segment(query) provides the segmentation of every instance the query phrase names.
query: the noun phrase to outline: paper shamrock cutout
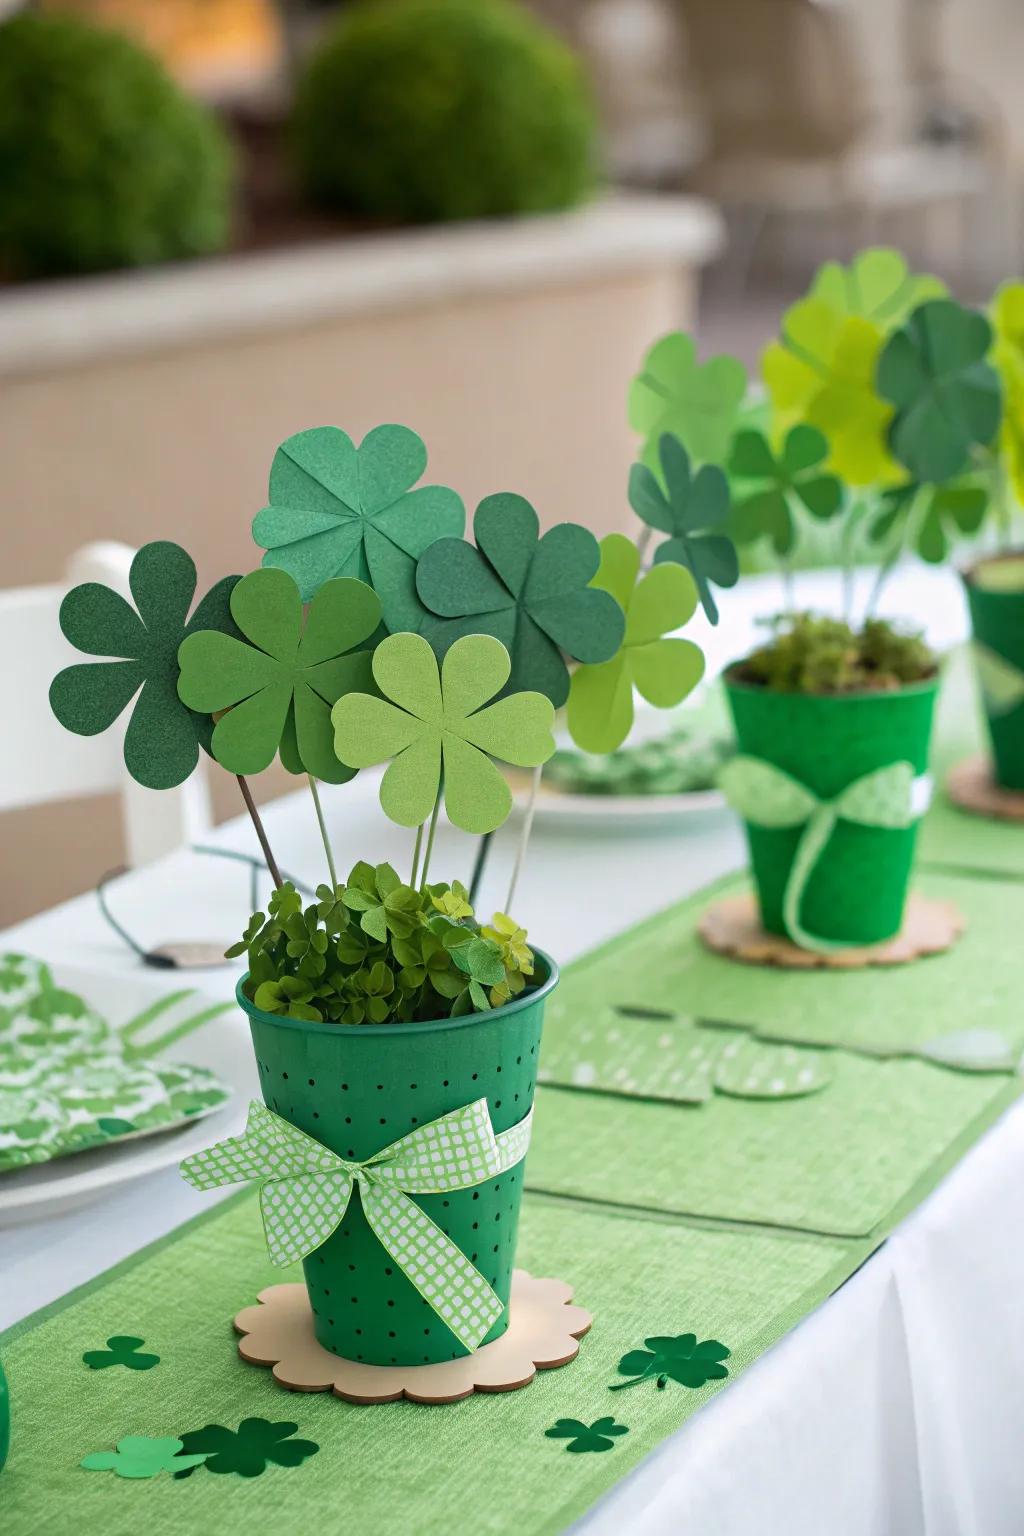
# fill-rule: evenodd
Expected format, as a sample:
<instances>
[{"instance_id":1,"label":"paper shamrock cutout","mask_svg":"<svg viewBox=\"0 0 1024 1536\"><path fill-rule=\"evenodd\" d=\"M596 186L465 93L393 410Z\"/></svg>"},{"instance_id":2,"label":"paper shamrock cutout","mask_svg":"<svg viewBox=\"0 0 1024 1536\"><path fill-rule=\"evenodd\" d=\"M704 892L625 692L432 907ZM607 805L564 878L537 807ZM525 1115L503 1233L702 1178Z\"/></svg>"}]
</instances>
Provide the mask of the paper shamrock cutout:
<instances>
[{"instance_id":1,"label":"paper shamrock cutout","mask_svg":"<svg viewBox=\"0 0 1024 1536\"><path fill-rule=\"evenodd\" d=\"M127 1436L118 1441L116 1450L92 1453L83 1458L80 1465L87 1470L114 1471L118 1477L130 1479L151 1479L166 1470L181 1476L206 1460L205 1453L182 1454L182 1441L174 1437Z\"/></svg>"},{"instance_id":2,"label":"paper shamrock cutout","mask_svg":"<svg viewBox=\"0 0 1024 1536\"><path fill-rule=\"evenodd\" d=\"M1005 404L1003 414L1000 443L1001 454L1016 500L1024 502L1024 282L1014 282L1003 285L996 294L990 313L995 337L992 361L1000 376Z\"/></svg>"},{"instance_id":3,"label":"paper shamrock cutout","mask_svg":"<svg viewBox=\"0 0 1024 1536\"><path fill-rule=\"evenodd\" d=\"M659 468L659 439L669 432L681 441L692 458L702 463L723 464L746 388L746 372L741 363L732 357L720 356L698 365L693 337L677 332L662 337L647 353L640 372L631 383L628 401L628 414L631 427L645 437L642 461L655 473Z\"/></svg>"},{"instance_id":4,"label":"paper shamrock cutout","mask_svg":"<svg viewBox=\"0 0 1024 1536\"><path fill-rule=\"evenodd\" d=\"M298 1428L297 1424L285 1421L273 1423L257 1416L241 1420L237 1432L217 1424L209 1424L198 1430L185 1433L181 1439L184 1455L177 1458L183 1469L175 1473L178 1478L189 1476L197 1463L204 1463L207 1470L216 1474L236 1473L247 1478L260 1476L270 1464L295 1468L321 1448L312 1440L292 1439Z\"/></svg>"},{"instance_id":5,"label":"paper shamrock cutout","mask_svg":"<svg viewBox=\"0 0 1024 1536\"><path fill-rule=\"evenodd\" d=\"M617 1423L614 1416L603 1416L588 1425L577 1419L561 1418L543 1434L549 1438L570 1440L564 1449L571 1453L604 1452L614 1448L614 1438L628 1433L628 1427Z\"/></svg>"},{"instance_id":6,"label":"paper shamrock cutout","mask_svg":"<svg viewBox=\"0 0 1024 1536\"><path fill-rule=\"evenodd\" d=\"M932 563L943 563L957 536L970 536L981 527L989 508L989 495L984 486L965 478L945 485L921 487L913 483L894 488L883 494L869 530L869 539L876 544L882 544L899 529L901 538L907 536L906 519L914 518L908 537L923 559Z\"/></svg>"},{"instance_id":7,"label":"paper shamrock cutout","mask_svg":"<svg viewBox=\"0 0 1024 1536\"><path fill-rule=\"evenodd\" d=\"M698 1343L695 1334L688 1333L674 1337L656 1336L644 1339L645 1349L632 1350L621 1358L618 1369L620 1373L632 1377L631 1381L615 1383L609 1390L620 1390L649 1379L655 1379L660 1390L670 1379L692 1389L703 1387L708 1381L726 1378L729 1370L722 1362L730 1356L730 1350L715 1339Z\"/></svg>"},{"instance_id":8,"label":"paper shamrock cutout","mask_svg":"<svg viewBox=\"0 0 1024 1536\"><path fill-rule=\"evenodd\" d=\"M420 627L440 658L462 634L487 633L503 643L513 663L506 691L537 690L561 708L569 693L569 675L561 652L580 662L596 663L610 659L622 642L624 618L612 596L589 585L601 562L597 540L589 530L572 523L559 524L540 537L538 516L528 501L513 493L500 493L481 500L474 518L475 547L460 539L442 538L426 549L417 566L416 583L420 599L434 617Z\"/></svg>"},{"instance_id":9,"label":"paper shamrock cutout","mask_svg":"<svg viewBox=\"0 0 1024 1536\"><path fill-rule=\"evenodd\" d=\"M878 394L896 408L889 430L889 440L893 453L918 481L942 485L965 470L972 447L990 444L999 427L1003 403L998 375L986 359L993 335L986 317L946 299L930 301L913 312L905 326L891 335L877 362Z\"/></svg>"},{"instance_id":10,"label":"paper shamrock cutout","mask_svg":"<svg viewBox=\"0 0 1024 1536\"><path fill-rule=\"evenodd\" d=\"M208 631L191 635L181 645L179 695L191 708L211 714L227 710L213 729L211 749L220 764L237 774L255 774L267 768L279 750L284 768L335 783L347 782L353 773L338 761L333 750L330 708L344 693L371 686L371 653L354 649L369 639L380 623L380 602L365 583L345 577L324 583L310 604L304 623L301 598L293 578L285 571L262 568L241 579L231 594L231 612L243 638Z\"/></svg>"},{"instance_id":11,"label":"paper shamrock cutout","mask_svg":"<svg viewBox=\"0 0 1024 1536\"><path fill-rule=\"evenodd\" d=\"M735 585L739 575L738 557L731 539L722 531L729 517L729 487L723 471L715 465L705 464L692 475L690 459L683 444L671 434L663 434L658 445L662 484L645 464L632 465L629 482L629 503L645 524L670 536L656 551L655 562L672 561L685 567L693 576L702 606L710 622L716 625L719 616L710 583L726 588Z\"/></svg>"},{"instance_id":12,"label":"paper shamrock cutout","mask_svg":"<svg viewBox=\"0 0 1024 1536\"><path fill-rule=\"evenodd\" d=\"M431 815L443 772L445 809L451 823L473 834L493 831L506 819L512 804L509 786L490 757L520 766L539 766L554 752L553 708L549 699L540 692L518 692L489 704L505 687L512 667L507 650L490 635L468 635L453 643L440 667L427 639L415 634L399 634L382 641L373 656L373 676L383 698L353 692L337 702L332 713L337 756L352 768L367 767L393 759L381 782L380 803L390 819L403 826L419 826Z\"/></svg>"},{"instance_id":13,"label":"paper shamrock cutout","mask_svg":"<svg viewBox=\"0 0 1024 1536\"><path fill-rule=\"evenodd\" d=\"M926 274L912 274L900 252L886 248L872 248L859 253L847 268L836 262L827 262L820 267L811 286L810 295L827 303L840 315L863 317L886 331L902 323L910 312L925 301L945 296L947 287L937 278Z\"/></svg>"},{"instance_id":14,"label":"paper shamrock cutout","mask_svg":"<svg viewBox=\"0 0 1024 1536\"><path fill-rule=\"evenodd\" d=\"M892 484L903 476L889 451L885 435L893 409L875 393L875 372L884 337L881 328L859 316L843 316L821 298L811 297L800 301L784 315L781 339L770 343L763 354L762 371L778 424L784 427L804 423L815 427L825 435L831 448L829 467L850 485Z\"/></svg>"},{"instance_id":15,"label":"paper shamrock cutout","mask_svg":"<svg viewBox=\"0 0 1024 1536\"><path fill-rule=\"evenodd\" d=\"M674 707L691 692L703 675L704 659L699 647L688 640L666 636L691 618L696 606L697 591L690 573L674 562L658 563L638 580L641 559L635 545L622 534L611 534L601 541L601 564L593 584L612 593L627 617L622 649L608 662L592 666L580 666L573 675L568 704L568 728L575 743L586 752L607 753L616 750L629 734L634 718L633 687L656 708Z\"/></svg>"},{"instance_id":16,"label":"paper shamrock cutout","mask_svg":"<svg viewBox=\"0 0 1024 1536\"><path fill-rule=\"evenodd\" d=\"M729 462L729 474L733 477L734 505L731 526L734 537L743 545L766 535L777 553L784 556L792 551L797 537L793 512L794 502L801 504L815 519L828 520L840 509L844 495L840 480L822 469L830 452L824 435L815 428L798 424L788 432L777 454L762 433L748 429L737 435Z\"/></svg>"},{"instance_id":17,"label":"paper shamrock cutout","mask_svg":"<svg viewBox=\"0 0 1024 1536\"><path fill-rule=\"evenodd\" d=\"M466 520L463 504L456 492L444 486L414 486L427 466L427 449L417 434L402 425L382 425L369 432L357 448L345 432L335 427L314 428L289 437L276 451L270 472L269 505L258 513L251 528L255 542L266 550L263 565L286 570L295 580L306 603L324 582L335 577L354 577L370 584L380 597L385 624L392 631L417 628L420 614L415 591L415 561L434 540L446 536L461 538Z\"/></svg>"},{"instance_id":18,"label":"paper shamrock cutout","mask_svg":"<svg viewBox=\"0 0 1024 1536\"><path fill-rule=\"evenodd\" d=\"M109 728L138 693L124 739L124 761L129 774L146 788L169 789L185 781L197 766L200 744L208 751L212 725L202 714L192 713L178 697L178 650L184 638L201 630L234 635L228 600L239 577L226 577L214 585L188 618L197 583L195 564L185 550L172 542L158 541L140 547L132 562L128 581L137 611L118 593L99 583L89 582L69 590L60 607L60 626L70 643L87 654L121 659L72 665L57 674L49 690L50 706L62 726L79 735L92 736Z\"/></svg>"},{"instance_id":19,"label":"paper shamrock cutout","mask_svg":"<svg viewBox=\"0 0 1024 1536\"><path fill-rule=\"evenodd\" d=\"M144 1339L132 1336L114 1336L106 1340L106 1350L94 1350L85 1352L81 1358L90 1369L104 1369L114 1366L123 1366L132 1370L148 1370L160 1363L160 1358L157 1354L140 1353Z\"/></svg>"}]
</instances>

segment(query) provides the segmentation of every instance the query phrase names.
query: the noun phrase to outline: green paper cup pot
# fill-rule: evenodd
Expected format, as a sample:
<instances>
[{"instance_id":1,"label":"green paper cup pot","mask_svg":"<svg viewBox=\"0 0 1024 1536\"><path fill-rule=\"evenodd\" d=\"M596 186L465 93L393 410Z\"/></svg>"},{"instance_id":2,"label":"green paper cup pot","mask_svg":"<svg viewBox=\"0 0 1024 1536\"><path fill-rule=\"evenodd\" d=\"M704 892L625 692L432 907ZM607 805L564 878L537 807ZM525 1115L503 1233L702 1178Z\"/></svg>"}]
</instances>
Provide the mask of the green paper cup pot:
<instances>
[{"instance_id":1,"label":"green paper cup pot","mask_svg":"<svg viewBox=\"0 0 1024 1536\"><path fill-rule=\"evenodd\" d=\"M491 1012L421 1023L353 1027L286 1019L257 1010L238 986L238 1001L248 1015L264 1100L269 1108L346 1159L365 1160L418 1127L485 1096L496 1133L516 1125L532 1108L545 1004L559 977L554 961L535 950L537 987ZM422 1297L368 1226L356 1187L343 1221L328 1240L302 1262L317 1338L325 1348L344 1357L381 1365L430 1364L470 1354ZM483 1342L488 1343L505 1333L524 1173L522 1162L485 1184L444 1195L417 1195L414 1199L478 1269L503 1302L503 1313Z\"/></svg>"},{"instance_id":2,"label":"green paper cup pot","mask_svg":"<svg viewBox=\"0 0 1024 1536\"><path fill-rule=\"evenodd\" d=\"M965 573L964 577L974 638L990 650L1024 672L1024 584L1017 588L979 585L979 577L984 570L1009 566L1011 562L1024 564L1024 555L1019 553L981 561ZM986 707L986 719L992 748L995 780L1005 789L1024 792L1024 701L1007 711L997 713Z\"/></svg>"},{"instance_id":3,"label":"green paper cup pot","mask_svg":"<svg viewBox=\"0 0 1024 1536\"><path fill-rule=\"evenodd\" d=\"M893 691L836 695L783 693L743 683L727 675L726 686L740 752L762 759L783 770L822 798L831 798L866 773L898 761L910 761L918 774L926 772L937 679ZM839 819L807 883L799 916L804 929L815 937L852 945L880 943L900 932L916 844L917 822L905 829L871 828ZM762 924L768 932L784 935L783 904L787 882L803 828L774 829L745 823Z\"/></svg>"}]
</instances>

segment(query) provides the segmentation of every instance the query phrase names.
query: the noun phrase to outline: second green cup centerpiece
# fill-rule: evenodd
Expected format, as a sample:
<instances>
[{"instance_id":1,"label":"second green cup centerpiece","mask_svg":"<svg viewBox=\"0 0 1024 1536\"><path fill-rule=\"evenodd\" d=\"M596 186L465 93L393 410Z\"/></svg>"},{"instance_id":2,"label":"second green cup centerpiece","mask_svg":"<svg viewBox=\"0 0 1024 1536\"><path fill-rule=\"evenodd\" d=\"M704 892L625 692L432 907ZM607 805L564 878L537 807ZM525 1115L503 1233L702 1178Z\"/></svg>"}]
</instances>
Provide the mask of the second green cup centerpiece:
<instances>
[{"instance_id":1,"label":"second green cup centerpiece","mask_svg":"<svg viewBox=\"0 0 1024 1536\"><path fill-rule=\"evenodd\" d=\"M974 661L992 748L995 783L1005 790L1024 792L1024 552L1009 552L977 561L964 575L972 626Z\"/></svg>"}]
</instances>

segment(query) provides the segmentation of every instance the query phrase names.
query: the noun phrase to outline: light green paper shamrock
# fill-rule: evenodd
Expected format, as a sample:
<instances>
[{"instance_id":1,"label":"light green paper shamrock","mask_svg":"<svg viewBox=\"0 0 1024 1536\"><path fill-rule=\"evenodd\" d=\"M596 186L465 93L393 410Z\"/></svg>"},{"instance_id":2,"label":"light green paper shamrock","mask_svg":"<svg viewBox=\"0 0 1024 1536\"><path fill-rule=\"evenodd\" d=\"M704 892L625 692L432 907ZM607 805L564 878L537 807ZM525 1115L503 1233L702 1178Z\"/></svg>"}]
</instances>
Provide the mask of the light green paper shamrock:
<instances>
[{"instance_id":1,"label":"light green paper shamrock","mask_svg":"<svg viewBox=\"0 0 1024 1536\"><path fill-rule=\"evenodd\" d=\"M176 1473L203 1463L206 1459L206 1454L181 1455L182 1441L175 1437L126 1436L118 1442L116 1450L92 1453L83 1458L80 1465L87 1470L112 1471L121 1478L134 1479L150 1479L165 1471Z\"/></svg>"},{"instance_id":2,"label":"light green paper shamrock","mask_svg":"<svg viewBox=\"0 0 1024 1536\"><path fill-rule=\"evenodd\" d=\"M379 800L387 816L401 826L420 826L430 815L438 794L443 764L445 809L452 824L477 834L495 830L506 818L512 805L508 784L487 754L518 766L539 766L554 752L553 707L544 695L524 690L484 707L506 684L512 667L506 647L489 635L468 635L454 642L440 668L430 644L419 634L398 634L382 641L373 656L373 676L383 698L353 692L338 701L332 712L337 756L352 768L367 767L393 759L382 780Z\"/></svg>"},{"instance_id":3,"label":"light green paper shamrock","mask_svg":"<svg viewBox=\"0 0 1024 1536\"><path fill-rule=\"evenodd\" d=\"M762 433L750 430L737 434L728 469L733 482L734 502L732 532L738 543L747 544L768 535L777 554L786 555L792 550L797 536L792 503L799 502L817 519L827 520L840 510L843 498L841 481L822 470L829 453L827 439L815 428L801 424L790 430L777 454Z\"/></svg>"},{"instance_id":4,"label":"light green paper shamrock","mask_svg":"<svg viewBox=\"0 0 1024 1536\"><path fill-rule=\"evenodd\" d=\"M702 365L697 362L694 339L678 331L662 338L649 349L639 374L631 382L628 401L629 425L646 439L641 459L653 473L660 474L658 450L660 436L668 432L679 439L695 461L716 464L724 462L746 387L746 373L741 363L729 356L714 357Z\"/></svg>"},{"instance_id":5,"label":"light green paper shamrock","mask_svg":"<svg viewBox=\"0 0 1024 1536\"><path fill-rule=\"evenodd\" d=\"M252 531L255 542L267 550L263 564L290 572L307 602L324 582L334 577L354 577L370 584L380 597L385 624L391 631L416 629L423 614L415 592L416 559L439 537L462 537L465 524L464 505L455 491L443 486L414 486L427 467L427 449L417 434L402 425L382 425L369 432L358 447L337 427L316 428L295 434L279 446L270 470L269 505L255 516Z\"/></svg>"},{"instance_id":6,"label":"light green paper shamrock","mask_svg":"<svg viewBox=\"0 0 1024 1536\"><path fill-rule=\"evenodd\" d=\"M810 296L827 302L839 315L863 317L886 331L902 323L911 311L926 300L945 296L947 291L942 281L932 275L911 273L903 256L897 251L886 248L872 248L860 252L847 268L836 262L827 262L820 267L811 285Z\"/></svg>"},{"instance_id":7,"label":"light green paper shamrock","mask_svg":"<svg viewBox=\"0 0 1024 1536\"><path fill-rule=\"evenodd\" d=\"M668 633L684 624L695 612L698 591L688 570L672 562L658 563L639 580L640 556L636 546L622 534L609 534L601 543L602 561L592 584L612 593L627 616L624 643L618 654L606 663L579 667L573 675L568 704L568 728L575 743L587 752L604 753L615 751L628 736L634 719L633 687L656 708L674 707L692 691L704 673L704 657L698 646L688 640L668 637Z\"/></svg>"},{"instance_id":8,"label":"light green paper shamrock","mask_svg":"<svg viewBox=\"0 0 1024 1536\"><path fill-rule=\"evenodd\" d=\"M189 637L180 645L178 693L189 708L209 714L226 711L213 730L211 749L215 759L235 774L255 774L268 767L279 749L284 768L293 773L309 773L328 782L343 783L353 776L337 759L333 750L330 708L344 693L371 686L370 652L353 650L372 635L380 623L380 603L375 593L362 582L344 577L324 584L311 603L303 625L302 600L293 578L282 570L261 569L243 578L232 591L230 612L248 642L209 630Z\"/></svg>"}]
</instances>

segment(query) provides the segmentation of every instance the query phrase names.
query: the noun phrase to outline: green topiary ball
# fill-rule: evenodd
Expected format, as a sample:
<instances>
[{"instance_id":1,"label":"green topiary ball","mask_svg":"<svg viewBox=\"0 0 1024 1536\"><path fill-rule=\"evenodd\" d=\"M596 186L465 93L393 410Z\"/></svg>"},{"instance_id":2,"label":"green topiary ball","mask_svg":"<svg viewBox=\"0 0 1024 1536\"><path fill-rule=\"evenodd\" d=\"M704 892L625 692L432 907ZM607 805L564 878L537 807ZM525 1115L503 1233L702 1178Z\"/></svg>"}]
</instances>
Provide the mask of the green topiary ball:
<instances>
[{"instance_id":1,"label":"green topiary ball","mask_svg":"<svg viewBox=\"0 0 1024 1536\"><path fill-rule=\"evenodd\" d=\"M0 269L15 276L37 276L141 265L210 252L223 247L230 231L231 155L226 136L210 114L181 90L157 61L124 37L71 18L23 12L0 26Z\"/></svg>"},{"instance_id":2,"label":"green topiary ball","mask_svg":"<svg viewBox=\"0 0 1024 1536\"><path fill-rule=\"evenodd\" d=\"M594 181L596 118L581 64L569 49L528 14L504 0L354 0L311 60L298 92L293 125L299 170L311 196L321 204L402 221L436 221L550 211L576 203L586 196Z\"/></svg>"}]
</instances>

